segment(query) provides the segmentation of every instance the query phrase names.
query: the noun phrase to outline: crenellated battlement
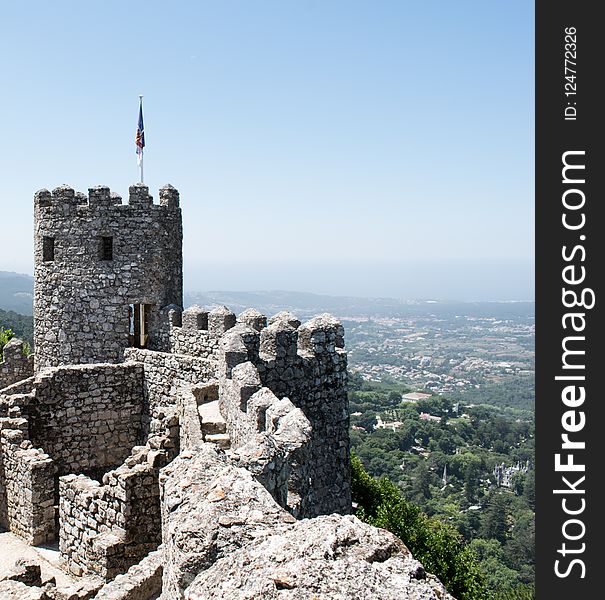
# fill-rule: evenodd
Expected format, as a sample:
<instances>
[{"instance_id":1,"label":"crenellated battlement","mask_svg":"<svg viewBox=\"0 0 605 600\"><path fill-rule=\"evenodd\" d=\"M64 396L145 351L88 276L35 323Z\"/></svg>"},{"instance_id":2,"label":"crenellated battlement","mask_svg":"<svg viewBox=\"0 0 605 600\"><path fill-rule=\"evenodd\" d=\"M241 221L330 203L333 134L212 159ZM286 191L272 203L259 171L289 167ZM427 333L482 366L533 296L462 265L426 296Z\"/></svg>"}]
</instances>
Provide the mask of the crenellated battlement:
<instances>
[{"instance_id":1,"label":"crenellated battlement","mask_svg":"<svg viewBox=\"0 0 605 600\"><path fill-rule=\"evenodd\" d=\"M238 316L236 325L228 330L220 339L217 371L220 384L219 405L227 423L227 428L234 448L247 442L264 420L266 408L263 402L263 389L280 398L286 398L305 415L312 427L308 443L296 451L289 486L288 508L294 515L307 517L332 512L348 512L350 508L350 490L347 381L347 356L344 350L344 330L340 321L328 314L319 315L302 324L292 313L281 313L269 319L269 325L258 330L250 326L261 321L267 322L265 317L256 311L248 310Z\"/></svg>"},{"instance_id":2,"label":"crenellated battlement","mask_svg":"<svg viewBox=\"0 0 605 600\"><path fill-rule=\"evenodd\" d=\"M209 309L194 305L182 311L177 306L169 306L160 311L159 320L161 332L153 349L204 357L218 357L220 342L226 357L225 365L228 370L232 364L237 364L243 357L256 363L261 360L267 362L332 354L344 354L344 328L336 318L328 314L319 315L302 324L294 314L284 311L269 318L252 307L237 315L224 306Z\"/></svg>"},{"instance_id":3,"label":"crenellated battlement","mask_svg":"<svg viewBox=\"0 0 605 600\"><path fill-rule=\"evenodd\" d=\"M34 196L34 207L41 210L41 216L48 217L66 216L72 214L77 210L106 210L114 208L126 215L129 209L139 209L148 208L160 214L166 211L175 211L180 208L180 196L178 190L168 183L159 190L159 203L154 203L153 196L149 195L149 187L141 183L136 183L129 187L128 203L124 203L120 195L111 191L108 186L99 185L89 188L88 195L75 190L68 185L61 185L51 191L44 189L37 191Z\"/></svg>"},{"instance_id":4,"label":"crenellated battlement","mask_svg":"<svg viewBox=\"0 0 605 600\"><path fill-rule=\"evenodd\" d=\"M267 326L267 317L253 309L249 309L237 316L237 324L228 330L222 341L228 353L245 351L251 361L286 361L295 357L306 358L328 354L344 353L344 328L338 319L328 314L318 315L303 324L290 313L280 313L270 319ZM256 353L251 349L256 348Z\"/></svg>"},{"instance_id":5,"label":"crenellated battlement","mask_svg":"<svg viewBox=\"0 0 605 600\"><path fill-rule=\"evenodd\" d=\"M263 389L279 399L287 398L301 410L312 426L309 442L297 451L290 488L289 509L298 516L310 516L330 512L348 512L350 508L350 491L347 382L347 357L344 347L344 329L339 320L328 314L319 315L303 323L292 313L282 312L269 318L254 309L247 309L238 315L224 306L208 309L193 305L182 312L177 306L168 306L160 312L160 334L156 339L158 345L150 349L175 356L186 355L215 362L219 387L218 404L234 449L248 442L258 431L266 409L261 400L267 396Z\"/></svg>"},{"instance_id":6,"label":"crenellated battlement","mask_svg":"<svg viewBox=\"0 0 605 600\"><path fill-rule=\"evenodd\" d=\"M338 319L329 314L325 313L314 317L298 328L298 349L301 354L308 354L317 355L328 354L336 352L338 348L344 348L344 328Z\"/></svg>"}]
</instances>

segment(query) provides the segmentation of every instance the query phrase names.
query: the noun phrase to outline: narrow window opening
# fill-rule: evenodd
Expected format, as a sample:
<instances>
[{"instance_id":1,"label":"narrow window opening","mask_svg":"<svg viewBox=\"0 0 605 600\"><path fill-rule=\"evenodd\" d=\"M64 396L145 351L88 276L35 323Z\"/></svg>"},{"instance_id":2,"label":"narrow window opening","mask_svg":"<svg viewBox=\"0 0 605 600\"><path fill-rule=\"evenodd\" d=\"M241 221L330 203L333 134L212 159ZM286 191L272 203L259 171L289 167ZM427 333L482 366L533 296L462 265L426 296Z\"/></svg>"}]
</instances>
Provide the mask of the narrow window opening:
<instances>
[{"instance_id":1,"label":"narrow window opening","mask_svg":"<svg viewBox=\"0 0 605 600\"><path fill-rule=\"evenodd\" d=\"M55 238L51 237L43 236L43 261L47 262L54 261L55 255Z\"/></svg>"},{"instance_id":2,"label":"narrow window opening","mask_svg":"<svg viewBox=\"0 0 605 600\"><path fill-rule=\"evenodd\" d=\"M129 304L129 339L131 347L142 348L146 348L148 343L148 330L149 306L144 304Z\"/></svg>"},{"instance_id":3,"label":"narrow window opening","mask_svg":"<svg viewBox=\"0 0 605 600\"><path fill-rule=\"evenodd\" d=\"M102 237L100 241L100 245L99 260L104 261L109 261L113 260L113 237Z\"/></svg>"}]
</instances>

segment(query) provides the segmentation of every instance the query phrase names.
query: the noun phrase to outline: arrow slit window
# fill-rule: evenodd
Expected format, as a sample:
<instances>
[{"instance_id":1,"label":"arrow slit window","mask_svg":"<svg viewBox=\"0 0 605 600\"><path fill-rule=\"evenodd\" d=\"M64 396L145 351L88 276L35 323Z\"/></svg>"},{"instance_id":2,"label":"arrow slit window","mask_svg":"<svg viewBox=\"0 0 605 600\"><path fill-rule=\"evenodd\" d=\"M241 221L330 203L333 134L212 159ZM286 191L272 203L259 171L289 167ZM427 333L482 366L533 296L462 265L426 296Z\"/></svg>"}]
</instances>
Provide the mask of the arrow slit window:
<instances>
[{"instance_id":1,"label":"arrow slit window","mask_svg":"<svg viewBox=\"0 0 605 600\"><path fill-rule=\"evenodd\" d=\"M46 262L54 261L55 257L55 238L46 236L43 236L43 261Z\"/></svg>"},{"instance_id":2,"label":"arrow slit window","mask_svg":"<svg viewBox=\"0 0 605 600\"><path fill-rule=\"evenodd\" d=\"M104 261L109 261L113 260L113 237L108 236L100 237L99 252L99 260Z\"/></svg>"}]
</instances>

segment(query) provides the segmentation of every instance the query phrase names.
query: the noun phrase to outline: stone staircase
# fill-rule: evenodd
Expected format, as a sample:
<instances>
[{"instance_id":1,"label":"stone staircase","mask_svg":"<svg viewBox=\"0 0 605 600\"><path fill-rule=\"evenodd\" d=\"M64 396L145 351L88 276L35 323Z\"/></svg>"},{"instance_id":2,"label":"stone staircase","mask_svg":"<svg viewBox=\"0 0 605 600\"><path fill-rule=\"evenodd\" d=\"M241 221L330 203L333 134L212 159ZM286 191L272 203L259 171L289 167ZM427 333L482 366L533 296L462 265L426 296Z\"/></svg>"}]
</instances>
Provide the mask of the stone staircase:
<instances>
[{"instance_id":1,"label":"stone staircase","mask_svg":"<svg viewBox=\"0 0 605 600\"><path fill-rule=\"evenodd\" d=\"M204 403L198 406L198 412L200 419L202 433L205 441L214 443L224 450L229 450L230 446L230 438L226 431L226 424L224 419L220 413L218 405L218 400Z\"/></svg>"}]
</instances>

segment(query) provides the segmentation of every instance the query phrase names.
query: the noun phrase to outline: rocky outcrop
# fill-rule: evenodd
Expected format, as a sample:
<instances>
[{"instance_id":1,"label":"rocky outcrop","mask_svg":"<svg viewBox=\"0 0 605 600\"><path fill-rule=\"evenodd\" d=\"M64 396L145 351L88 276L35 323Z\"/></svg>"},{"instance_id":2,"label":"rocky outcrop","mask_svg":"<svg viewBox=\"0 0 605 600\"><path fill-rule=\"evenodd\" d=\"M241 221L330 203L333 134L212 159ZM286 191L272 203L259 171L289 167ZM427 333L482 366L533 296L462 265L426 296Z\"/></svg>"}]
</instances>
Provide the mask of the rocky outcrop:
<instances>
[{"instance_id":1,"label":"rocky outcrop","mask_svg":"<svg viewBox=\"0 0 605 600\"><path fill-rule=\"evenodd\" d=\"M434 576L427 574L421 564L414 559L404 544L389 532L364 524L354 517L334 514L296 522L287 530L265 536L263 540L246 546L217 561L212 567L198 575L185 594L186 600L204 600L301 599L341 600L345 599L366 600L453 600L442 585Z\"/></svg>"},{"instance_id":2,"label":"rocky outcrop","mask_svg":"<svg viewBox=\"0 0 605 600\"><path fill-rule=\"evenodd\" d=\"M230 458L211 444L205 444L184 452L162 471L160 479L162 490L162 519L164 550L163 600L251 600L255 599L388 600L454 600L436 578L428 574L400 540L390 533L363 523L354 517L335 514L297 521L276 503L273 497L248 469L237 466Z\"/></svg>"},{"instance_id":3,"label":"rocky outcrop","mask_svg":"<svg viewBox=\"0 0 605 600\"><path fill-rule=\"evenodd\" d=\"M6 580L1 582L0 583L0 597L4 600L51 600L46 591L47 590L37 587L31 587L22 582L11 580Z\"/></svg>"},{"instance_id":4,"label":"rocky outcrop","mask_svg":"<svg viewBox=\"0 0 605 600\"><path fill-rule=\"evenodd\" d=\"M195 451L185 451L168 466L164 468L160 477L162 508L162 537L164 544L164 572L161 599L166 600L175 600L183 597L183 592L200 572L209 568L218 560L225 557L247 544L253 543L267 532L277 529L296 520L279 506L270 494L252 475L247 469L234 466L227 457L212 444L204 444Z\"/></svg>"}]
</instances>

